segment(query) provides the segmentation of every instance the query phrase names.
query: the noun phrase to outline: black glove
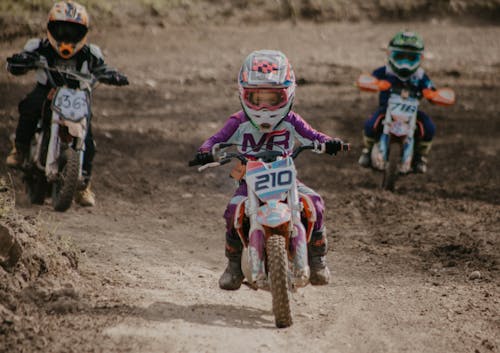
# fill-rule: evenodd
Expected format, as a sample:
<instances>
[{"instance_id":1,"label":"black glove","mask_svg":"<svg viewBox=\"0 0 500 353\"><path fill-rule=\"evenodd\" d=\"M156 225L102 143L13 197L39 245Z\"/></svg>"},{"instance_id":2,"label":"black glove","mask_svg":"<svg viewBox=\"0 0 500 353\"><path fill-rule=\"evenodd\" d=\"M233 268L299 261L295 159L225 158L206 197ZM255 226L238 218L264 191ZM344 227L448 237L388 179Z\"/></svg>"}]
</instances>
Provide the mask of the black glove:
<instances>
[{"instance_id":1,"label":"black glove","mask_svg":"<svg viewBox=\"0 0 500 353\"><path fill-rule=\"evenodd\" d=\"M215 161L212 154L208 152L198 152L195 156L194 160L200 165L204 165Z\"/></svg>"},{"instance_id":2,"label":"black glove","mask_svg":"<svg viewBox=\"0 0 500 353\"><path fill-rule=\"evenodd\" d=\"M325 152L331 155L336 155L336 153L342 150L343 143L341 140L337 139L333 139L328 141L325 143Z\"/></svg>"},{"instance_id":3,"label":"black glove","mask_svg":"<svg viewBox=\"0 0 500 353\"><path fill-rule=\"evenodd\" d=\"M36 67L36 64L39 59L39 55L37 53L25 52L20 52L22 53L15 54L10 57L7 58L7 63L8 61L9 66L22 66L27 69L34 68Z\"/></svg>"},{"instance_id":4,"label":"black glove","mask_svg":"<svg viewBox=\"0 0 500 353\"><path fill-rule=\"evenodd\" d=\"M113 70L110 70L101 75L98 80L103 83L111 85L121 86L128 85L129 83L128 79L125 75Z\"/></svg>"}]
</instances>

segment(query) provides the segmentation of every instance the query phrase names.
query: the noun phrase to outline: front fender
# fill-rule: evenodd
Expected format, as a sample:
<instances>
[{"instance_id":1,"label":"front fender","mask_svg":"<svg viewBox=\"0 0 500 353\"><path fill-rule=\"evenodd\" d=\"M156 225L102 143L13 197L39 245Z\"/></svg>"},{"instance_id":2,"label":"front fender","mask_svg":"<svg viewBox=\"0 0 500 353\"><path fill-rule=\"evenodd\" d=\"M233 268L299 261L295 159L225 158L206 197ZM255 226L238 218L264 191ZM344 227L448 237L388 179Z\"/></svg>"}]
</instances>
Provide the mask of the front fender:
<instances>
[{"instance_id":1,"label":"front fender","mask_svg":"<svg viewBox=\"0 0 500 353\"><path fill-rule=\"evenodd\" d=\"M269 200L267 203L259 207L257 213L257 220L259 224L272 228L274 228L291 220L291 213L288 205L284 203L277 200Z\"/></svg>"},{"instance_id":2,"label":"front fender","mask_svg":"<svg viewBox=\"0 0 500 353\"><path fill-rule=\"evenodd\" d=\"M82 140L85 138L87 125L86 119L82 119L81 121L75 122L67 120L61 120L61 125L66 126L71 136L82 139Z\"/></svg>"}]
</instances>

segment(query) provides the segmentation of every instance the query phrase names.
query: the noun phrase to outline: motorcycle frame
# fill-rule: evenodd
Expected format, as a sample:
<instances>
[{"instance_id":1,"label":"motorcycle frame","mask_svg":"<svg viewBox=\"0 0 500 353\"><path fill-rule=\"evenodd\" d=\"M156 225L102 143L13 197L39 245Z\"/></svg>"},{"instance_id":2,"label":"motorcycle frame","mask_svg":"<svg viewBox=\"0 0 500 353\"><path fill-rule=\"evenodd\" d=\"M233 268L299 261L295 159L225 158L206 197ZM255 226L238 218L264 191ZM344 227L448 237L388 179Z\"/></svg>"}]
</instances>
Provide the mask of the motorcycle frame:
<instances>
[{"instance_id":1,"label":"motorcycle frame","mask_svg":"<svg viewBox=\"0 0 500 353\"><path fill-rule=\"evenodd\" d=\"M295 176L287 193L287 205L291 215L289 220L273 228L271 228L260 223L257 218L258 209L269 204L265 201L261 206L261 201L254 191L247 184L248 197L239 204L236 210L235 225L243 245L242 268L244 275L251 284L255 283L257 288L266 289L268 288L265 248L268 238L272 235L276 234L285 237L286 241L288 257L293 263L293 267L294 271L291 275L291 287L302 287L308 284L310 270L308 265L307 248L307 237L305 228L301 220L301 207L296 176ZM250 225L248 232L248 242L245 238L238 216L241 211L241 207L245 207L245 215L248 217ZM294 166L292 157L286 157L288 166ZM290 246L294 251L290 253Z\"/></svg>"},{"instance_id":2,"label":"motorcycle frame","mask_svg":"<svg viewBox=\"0 0 500 353\"><path fill-rule=\"evenodd\" d=\"M48 181L53 183L59 176L59 165L58 161L61 149L61 145L67 142L61 142L59 134L61 126L68 126L68 134L74 139L66 144L76 150L79 156L79 180L83 180L83 163L85 148L85 140L87 133L88 122L90 116L83 118L76 122L66 119L54 110L51 104L50 108L51 114L50 135L45 163L45 166L42 165L40 160L43 140L43 137L46 132L43 128L43 116L41 117L39 126L43 129L37 134L36 139L37 143L34 155L34 160L38 168L44 171ZM87 98L89 106L91 107L91 95L87 90ZM54 97L57 95L49 93L49 97L47 97L47 101L51 101L50 96ZM72 130L77 132L74 134L71 133Z\"/></svg>"}]
</instances>

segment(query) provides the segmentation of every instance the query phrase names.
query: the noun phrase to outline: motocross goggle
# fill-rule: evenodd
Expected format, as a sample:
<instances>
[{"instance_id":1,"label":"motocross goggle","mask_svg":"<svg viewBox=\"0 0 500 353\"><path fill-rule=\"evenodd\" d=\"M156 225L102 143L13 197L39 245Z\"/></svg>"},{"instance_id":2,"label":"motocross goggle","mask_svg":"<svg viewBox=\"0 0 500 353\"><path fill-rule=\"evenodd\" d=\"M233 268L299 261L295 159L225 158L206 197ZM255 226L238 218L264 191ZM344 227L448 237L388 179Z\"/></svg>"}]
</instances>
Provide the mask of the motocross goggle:
<instances>
[{"instance_id":1,"label":"motocross goggle","mask_svg":"<svg viewBox=\"0 0 500 353\"><path fill-rule=\"evenodd\" d=\"M272 111L277 110L283 107L288 103L288 99L287 88L244 88L242 97L245 104L250 109L258 111L259 110L266 109Z\"/></svg>"},{"instance_id":2,"label":"motocross goggle","mask_svg":"<svg viewBox=\"0 0 500 353\"><path fill-rule=\"evenodd\" d=\"M392 50L390 53L390 57L393 61L394 62L400 65L407 65L411 67L420 62L421 58L422 58L422 54L417 52L407 51L396 50Z\"/></svg>"},{"instance_id":3,"label":"motocross goggle","mask_svg":"<svg viewBox=\"0 0 500 353\"><path fill-rule=\"evenodd\" d=\"M47 26L48 30L57 42L72 43L76 44L80 42L86 35L88 31L88 28L82 24L65 21L50 21Z\"/></svg>"}]
</instances>

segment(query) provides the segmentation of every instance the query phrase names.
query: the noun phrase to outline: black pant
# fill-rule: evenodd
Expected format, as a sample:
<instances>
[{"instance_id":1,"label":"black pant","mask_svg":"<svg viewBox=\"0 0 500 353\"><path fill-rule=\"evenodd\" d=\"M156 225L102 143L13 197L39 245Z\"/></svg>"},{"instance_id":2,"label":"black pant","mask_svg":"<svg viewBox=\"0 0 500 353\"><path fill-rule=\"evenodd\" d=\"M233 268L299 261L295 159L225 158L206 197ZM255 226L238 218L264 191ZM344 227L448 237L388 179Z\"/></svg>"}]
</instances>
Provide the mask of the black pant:
<instances>
[{"instance_id":1,"label":"black pant","mask_svg":"<svg viewBox=\"0 0 500 353\"><path fill-rule=\"evenodd\" d=\"M51 88L49 87L37 84L33 90L20 102L18 108L20 116L16 132L16 137L15 142L17 147L21 149L27 150L30 144L30 142L36 130L37 124L43 111L46 117L50 117L50 101L47 101L47 96ZM92 162L95 155L95 145L92 132L90 118L85 142L85 151L83 165L83 173L86 178L90 178L92 170Z\"/></svg>"}]
</instances>

